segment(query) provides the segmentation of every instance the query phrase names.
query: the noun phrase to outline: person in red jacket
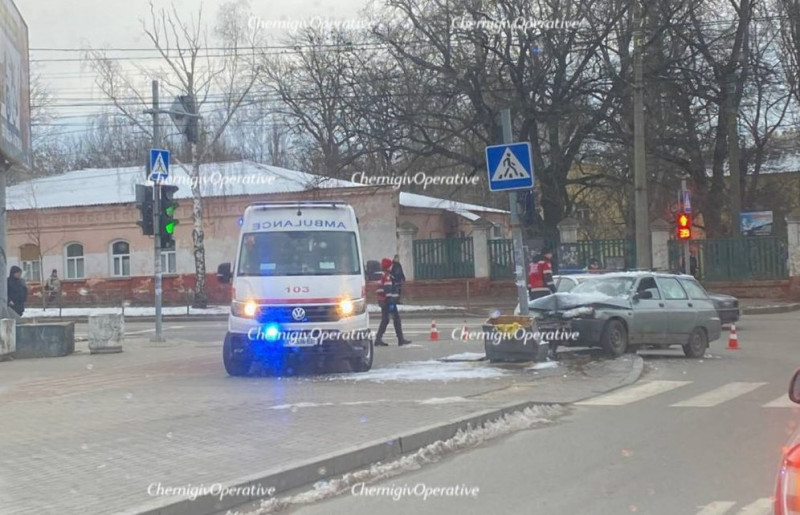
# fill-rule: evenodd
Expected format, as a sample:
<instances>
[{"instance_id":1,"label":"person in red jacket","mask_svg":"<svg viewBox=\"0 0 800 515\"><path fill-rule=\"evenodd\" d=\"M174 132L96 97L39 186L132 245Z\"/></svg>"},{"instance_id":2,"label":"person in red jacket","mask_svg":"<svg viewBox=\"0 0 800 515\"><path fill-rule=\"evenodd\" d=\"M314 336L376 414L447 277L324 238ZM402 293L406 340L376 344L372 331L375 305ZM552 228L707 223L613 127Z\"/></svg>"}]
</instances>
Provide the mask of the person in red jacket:
<instances>
[{"instance_id":1,"label":"person in red jacket","mask_svg":"<svg viewBox=\"0 0 800 515\"><path fill-rule=\"evenodd\" d=\"M531 263L528 279L529 297L532 300L548 295L556 291L553 278L552 263L552 251L546 248L542 253L542 259L535 263Z\"/></svg>"},{"instance_id":2,"label":"person in red jacket","mask_svg":"<svg viewBox=\"0 0 800 515\"><path fill-rule=\"evenodd\" d=\"M381 261L382 269L382 273L381 278L378 283L377 295L378 299L378 303L381 309L381 321L376 335L375 346L389 346L382 339L388 325L389 319L391 315L399 346L407 345L412 342L405 339L402 332L401 322L397 307L397 303L399 298L398 287L391 272L393 262L390 258L385 258Z\"/></svg>"}]
</instances>

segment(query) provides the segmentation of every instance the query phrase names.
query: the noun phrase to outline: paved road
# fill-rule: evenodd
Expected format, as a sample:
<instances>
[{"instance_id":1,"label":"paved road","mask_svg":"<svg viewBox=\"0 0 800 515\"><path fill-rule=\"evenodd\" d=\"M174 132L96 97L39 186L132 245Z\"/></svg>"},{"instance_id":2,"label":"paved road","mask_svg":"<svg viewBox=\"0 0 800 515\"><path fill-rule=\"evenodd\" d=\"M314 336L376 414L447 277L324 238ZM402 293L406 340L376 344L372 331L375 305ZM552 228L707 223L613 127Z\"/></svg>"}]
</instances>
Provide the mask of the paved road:
<instances>
[{"instance_id":1,"label":"paved road","mask_svg":"<svg viewBox=\"0 0 800 515\"><path fill-rule=\"evenodd\" d=\"M410 490L420 483L430 487L479 487L478 497L442 497L423 500L410 494L393 501L389 496L370 497L350 490L331 500L296 510L301 515L372 514L479 514L494 513L552 515L618 515L628 513L660 515L765 515L772 512L769 503L782 446L800 419L800 412L785 399L788 381L800 361L796 313L750 317L738 327L742 351L725 351L721 342L712 345L712 358L697 361L681 359L675 351L645 353L646 374L638 384L574 405L571 414L554 426L519 433L483 447L456 455L421 470L370 485Z\"/></svg>"},{"instance_id":2,"label":"paved road","mask_svg":"<svg viewBox=\"0 0 800 515\"><path fill-rule=\"evenodd\" d=\"M158 483L172 488L230 481L369 442L524 400L521 396L588 395L600 383L617 384L630 374L631 358L604 363L583 363L574 370L567 366L538 370L476 362L443 363L436 358L482 350L482 343L448 340L449 331L463 324L463 318L438 319L443 341L427 342L430 321L407 322L414 346L377 348L375 368L367 374L336 373L318 376L230 378L225 373L220 359L224 322L166 324L167 343L149 343L150 324L128 324L124 353L91 356L82 342L76 354L62 358L0 362L0 449L0 514L109 514L163 500L147 494L150 485ZM471 328L478 328L481 319L468 319ZM85 334L85 327L78 326L77 334Z\"/></svg>"}]
</instances>

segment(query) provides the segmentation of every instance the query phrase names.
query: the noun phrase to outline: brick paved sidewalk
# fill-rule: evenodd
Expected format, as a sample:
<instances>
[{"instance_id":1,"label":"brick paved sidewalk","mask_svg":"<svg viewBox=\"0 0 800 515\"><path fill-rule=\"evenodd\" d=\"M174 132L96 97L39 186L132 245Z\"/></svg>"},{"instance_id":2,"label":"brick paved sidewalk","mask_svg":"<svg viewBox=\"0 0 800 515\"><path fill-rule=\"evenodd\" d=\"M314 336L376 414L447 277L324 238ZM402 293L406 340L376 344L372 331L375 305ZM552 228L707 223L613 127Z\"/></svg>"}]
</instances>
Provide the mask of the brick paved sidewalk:
<instances>
[{"instance_id":1,"label":"brick paved sidewalk","mask_svg":"<svg viewBox=\"0 0 800 515\"><path fill-rule=\"evenodd\" d=\"M0 431L3 441L0 469L1 514L108 514L153 502L148 485L183 486L224 482L380 438L470 414L519 399L569 401L620 382L631 370L632 358L595 363L575 372L566 366L534 372L515 365L500 369L501 376L463 380L396 382L355 381L347 374L283 378L264 377L228 378L220 364L219 346L186 342L161 347L142 340L126 342L126 353L106 356L79 355L52 360L23 360L2 364L4 373L0 380ZM471 350L459 342L444 342L413 349L388 348L377 356L376 371L407 358L415 361ZM486 363L453 364L467 371L494 367Z\"/></svg>"}]
</instances>

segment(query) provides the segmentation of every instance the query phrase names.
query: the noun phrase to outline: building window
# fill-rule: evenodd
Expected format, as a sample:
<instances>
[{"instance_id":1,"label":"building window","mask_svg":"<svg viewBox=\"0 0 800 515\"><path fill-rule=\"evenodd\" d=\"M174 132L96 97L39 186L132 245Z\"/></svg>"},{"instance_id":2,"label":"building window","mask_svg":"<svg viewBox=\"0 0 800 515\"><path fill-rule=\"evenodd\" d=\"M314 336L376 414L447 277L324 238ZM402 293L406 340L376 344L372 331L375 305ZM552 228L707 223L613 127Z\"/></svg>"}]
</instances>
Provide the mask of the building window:
<instances>
[{"instance_id":1,"label":"building window","mask_svg":"<svg viewBox=\"0 0 800 515\"><path fill-rule=\"evenodd\" d=\"M161 250L161 270L163 274L176 274L176 250Z\"/></svg>"},{"instance_id":2,"label":"building window","mask_svg":"<svg viewBox=\"0 0 800 515\"><path fill-rule=\"evenodd\" d=\"M126 277L130 276L130 251L129 244L124 241L117 241L112 244L112 275L116 277Z\"/></svg>"},{"instance_id":3,"label":"building window","mask_svg":"<svg viewBox=\"0 0 800 515\"><path fill-rule=\"evenodd\" d=\"M67 245L65 249L66 259L66 279L80 279L84 278L84 248L82 244L76 243L72 243Z\"/></svg>"},{"instance_id":4,"label":"building window","mask_svg":"<svg viewBox=\"0 0 800 515\"><path fill-rule=\"evenodd\" d=\"M42 269L40 252L38 246L33 244L25 244L20 249L20 260L22 265L21 267L24 273L26 280L33 282L41 282L42 275L40 270Z\"/></svg>"},{"instance_id":5,"label":"building window","mask_svg":"<svg viewBox=\"0 0 800 515\"><path fill-rule=\"evenodd\" d=\"M492 231L493 229L493 238L494 238L498 239L503 238L503 227L499 225L494 225Z\"/></svg>"}]
</instances>

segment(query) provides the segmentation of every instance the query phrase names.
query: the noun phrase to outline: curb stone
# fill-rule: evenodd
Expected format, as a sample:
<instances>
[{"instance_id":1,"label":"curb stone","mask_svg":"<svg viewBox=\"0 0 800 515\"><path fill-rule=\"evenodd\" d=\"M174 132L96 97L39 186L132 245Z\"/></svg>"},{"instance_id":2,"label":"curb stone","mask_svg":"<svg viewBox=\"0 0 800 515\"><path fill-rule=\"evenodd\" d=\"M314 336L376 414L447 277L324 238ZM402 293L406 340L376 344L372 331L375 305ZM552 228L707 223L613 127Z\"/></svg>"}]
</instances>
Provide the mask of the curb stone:
<instances>
[{"instance_id":1,"label":"curb stone","mask_svg":"<svg viewBox=\"0 0 800 515\"><path fill-rule=\"evenodd\" d=\"M793 303L789 304L777 305L757 306L745 307L741 309L742 314L752 315L767 314L774 314L785 313L800 310L800 303Z\"/></svg>"},{"instance_id":2,"label":"curb stone","mask_svg":"<svg viewBox=\"0 0 800 515\"><path fill-rule=\"evenodd\" d=\"M274 495L312 484L323 479L334 477L380 462L392 461L404 455L412 453L435 442L452 438L461 430L480 427L503 416L537 406L571 403L552 403L536 401L518 401L498 407L384 438L280 467L236 479L222 484L226 488L239 488L265 491L274 487ZM198 497L193 501L189 499L173 500L158 500L123 511L119 515L214 515L267 497L265 495L240 494L219 500L219 495L208 494ZM631 370L620 383L604 391L594 392L588 396L571 402L577 402L633 384L639 379L643 370L643 358L636 356Z\"/></svg>"}]
</instances>

